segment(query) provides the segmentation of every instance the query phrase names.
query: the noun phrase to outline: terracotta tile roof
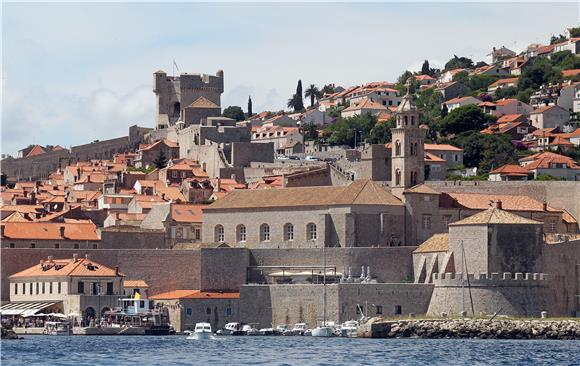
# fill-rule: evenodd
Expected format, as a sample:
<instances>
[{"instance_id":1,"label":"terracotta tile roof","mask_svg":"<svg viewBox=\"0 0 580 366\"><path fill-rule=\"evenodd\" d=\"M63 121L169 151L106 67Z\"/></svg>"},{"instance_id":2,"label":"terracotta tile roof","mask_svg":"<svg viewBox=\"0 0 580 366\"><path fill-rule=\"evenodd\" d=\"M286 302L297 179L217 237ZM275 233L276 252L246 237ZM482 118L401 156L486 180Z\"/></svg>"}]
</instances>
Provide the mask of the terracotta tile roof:
<instances>
[{"instance_id":1,"label":"terracotta tile roof","mask_svg":"<svg viewBox=\"0 0 580 366\"><path fill-rule=\"evenodd\" d=\"M445 252L449 250L449 237L447 233L441 233L439 234L435 234L429 238L418 247L413 253L419 253L440 252Z\"/></svg>"},{"instance_id":2,"label":"terracotta tile roof","mask_svg":"<svg viewBox=\"0 0 580 366\"><path fill-rule=\"evenodd\" d=\"M356 180L348 186L312 187L289 188L269 190L235 190L202 210L207 211L218 209L243 209L273 207L273 208L284 207L334 206L359 205L384 205L403 206L402 202L381 186L370 180Z\"/></svg>"},{"instance_id":3,"label":"terracotta tile roof","mask_svg":"<svg viewBox=\"0 0 580 366\"><path fill-rule=\"evenodd\" d=\"M159 140L149 145L144 146L139 150L144 150L144 151L153 149L155 147L161 144L163 144L170 148L177 148L178 146L178 144L172 141L165 139L161 140Z\"/></svg>"},{"instance_id":4,"label":"terracotta tile roof","mask_svg":"<svg viewBox=\"0 0 580 366\"><path fill-rule=\"evenodd\" d=\"M386 110L388 109L384 106L378 103L374 102L369 98L364 98L363 100L357 103L354 103L342 111L345 112L359 110L363 109L380 110Z\"/></svg>"},{"instance_id":5,"label":"terracotta tile roof","mask_svg":"<svg viewBox=\"0 0 580 366\"><path fill-rule=\"evenodd\" d=\"M565 77L572 77L578 75L580 75L580 69L574 69L570 70L562 70L562 76Z\"/></svg>"},{"instance_id":6,"label":"terracotta tile roof","mask_svg":"<svg viewBox=\"0 0 580 366\"><path fill-rule=\"evenodd\" d=\"M202 208L208 205L188 204L173 204L171 207L171 217L174 221L178 222L195 223L202 223Z\"/></svg>"},{"instance_id":7,"label":"terracotta tile roof","mask_svg":"<svg viewBox=\"0 0 580 366\"><path fill-rule=\"evenodd\" d=\"M550 110L550 109L558 107L557 105L550 105L548 106L543 106L539 108L535 109L530 112L530 114L534 114L543 113L546 111Z\"/></svg>"},{"instance_id":8,"label":"terracotta tile roof","mask_svg":"<svg viewBox=\"0 0 580 366\"><path fill-rule=\"evenodd\" d=\"M556 135L559 136L560 136L564 138L569 139L575 137L580 137L580 128L577 128L577 129L569 133L561 133Z\"/></svg>"},{"instance_id":9,"label":"terracotta tile roof","mask_svg":"<svg viewBox=\"0 0 580 366\"><path fill-rule=\"evenodd\" d=\"M239 292L203 292L199 290L175 290L148 297L153 300L162 300L185 299L239 299L240 297Z\"/></svg>"},{"instance_id":10,"label":"terracotta tile roof","mask_svg":"<svg viewBox=\"0 0 580 366\"><path fill-rule=\"evenodd\" d=\"M424 152L425 158L425 162L446 162L446 160L438 156L433 154L426 151Z\"/></svg>"},{"instance_id":11,"label":"terracotta tile roof","mask_svg":"<svg viewBox=\"0 0 580 366\"><path fill-rule=\"evenodd\" d=\"M171 187L158 187L156 191L157 195L161 197L165 200L181 201L183 202L187 201L185 197L180 190L179 187L169 186Z\"/></svg>"},{"instance_id":12,"label":"terracotta tile roof","mask_svg":"<svg viewBox=\"0 0 580 366\"><path fill-rule=\"evenodd\" d=\"M527 117L521 114L508 114L502 116L498 118L497 123L517 122L524 122L528 120Z\"/></svg>"},{"instance_id":13,"label":"terracotta tile roof","mask_svg":"<svg viewBox=\"0 0 580 366\"><path fill-rule=\"evenodd\" d=\"M574 169L580 169L580 167L572 158L554 153L550 152L542 152L536 154L525 157L519 160L520 163L532 162L525 165L526 169L530 170L539 169L537 168L545 169L550 167L550 164L565 164L567 168Z\"/></svg>"},{"instance_id":14,"label":"terracotta tile roof","mask_svg":"<svg viewBox=\"0 0 580 366\"><path fill-rule=\"evenodd\" d=\"M201 96L189 105L188 108L205 108L218 109L221 107L208 99L202 96Z\"/></svg>"},{"instance_id":15,"label":"terracotta tile roof","mask_svg":"<svg viewBox=\"0 0 580 366\"><path fill-rule=\"evenodd\" d=\"M515 102L516 103L520 102L519 100L515 99L507 98L509 99L504 99L496 101L495 104L497 106L503 106L508 105Z\"/></svg>"},{"instance_id":16,"label":"terracotta tile roof","mask_svg":"<svg viewBox=\"0 0 580 366\"><path fill-rule=\"evenodd\" d=\"M447 144L430 144L426 143L425 145L424 143L424 150L439 151L463 151L463 149Z\"/></svg>"},{"instance_id":17,"label":"terracotta tile roof","mask_svg":"<svg viewBox=\"0 0 580 366\"><path fill-rule=\"evenodd\" d=\"M553 132L558 130L558 127L553 127L555 128L550 128L538 129L532 132L531 135L535 137L549 137L554 135L555 133L556 132Z\"/></svg>"},{"instance_id":18,"label":"terracotta tile roof","mask_svg":"<svg viewBox=\"0 0 580 366\"><path fill-rule=\"evenodd\" d=\"M434 80L436 79L428 75L423 75L423 74L421 75L416 75L412 77L416 78L414 79L419 81L426 80Z\"/></svg>"},{"instance_id":19,"label":"terracotta tile roof","mask_svg":"<svg viewBox=\"0 0 580 366\"><path fill-rule=\"evenodd\" d=\"M74 259L63 259L47 260L40 264L35 265L12 275L8 278L20 278L46 276L49 277L58 277L62 276L73 277L124 277L124 274L115 269L113 269L95 262L86 258L80 258L75 261Z\"/></svg>"},{"instance_id":20,"label":"terracotta tile roof","mask_svg":"<svg viewBox=\"0 0 580 366\"><path fill-rule=\"evenodd\" d=\"M100 240L96 227L93 223L66 223L44 222L24 222L14 223L8 222L1 225L4 227L3 239L47 240L85 240L96 241ZM61 227L64 227L64 236L61 236Z\"/></svg>"},{"instance_id":21,"label":"terracotta tile roof","mask_svg":"<svg viewBox=\"0 0 580 366\"><path fill-rule=\"evenodd\" d=\"M35 145L28 153L26 156L26 157L30 157L40 155L45 153L45 149L39 145Z\"/></svg>"},{"instance_id":22,"label":"terracotta tile roof","mask_svg":"<svg viewBox=\"0 0 580 366\"><path fill-rule=\"evenodd\" d=\"M149 287L147 283L145 281L141 280L126 280L128 279L124 280L124 287L127 288L137 288L135 287L142 288L147 288Z\"/></svg>"},{"instance_id":23,"label":"terracotta tile roof","mask_svg":"<svg viewBox=\"0 0 580 366\"><path fill-rule=\"evenodd\" d=\"M490 208L486 210L475 214L457 222L450 223L449 226L477 225L498 224L529 224L542 225L544 223L533 220L496 208Z\"/></svg>"},{"instance_id":24,"label":"terracotta tile roof","mask_svg":"<svg viewBox=\"0 0 580 366\"><path fill-rule=\"evenodd\" d=\"M565 138L560 136L556 136L552 142L550 142L550 145L561 146L574 146L574 144L569 141L569 140Z\"/></svg>"},{"instance_id":25,"label":"terracotta tile roof","mask_svg":"<svg viewBox=\"0 0 580 366\"><path fill-rule=\"evenodd\" d=\"M490 174L496 174L512 176L526 176L530 175L530 172L526 169L518 165L512 165L508 164L501 167L490 172Z\"/></svg>"},{"instance_id":26,"label":"terracotta tile roof","mask_svg":"<svg viewBox=\"0 0 580 366\"><path fill-rule=\"evenodd\" d=\"M3 219L2 218L2 222L29 222L34 221L28 216L30 215L25 214L15 211Z\"/></svg>"},{"instance_id":27,"label":"terracotta tile roof","mask_svg":"<svg viewBox=\"0 0 580 366\"><path fill-rule=\"evenodd\" d=\"M480 101L476 98L469 96L466 96L462 97L457 97L449 100L444 103L448 105L455 104L465 102L473 100L477 101L479 103Z\"/></svg>"},{"instance_id":28,"label":"terracotta tile roof","mask_svg":"<svg viewBox=\"0 0 580 366\"><path fill-rule=\"evenodd\" d=\"M22 213L36 213L41 211L45 208L41 205L4 205L0 207L0 211L2 212L6 212L15 211Z\"/></svg>"},{"instance_id":29,"label":"terracotta tile roof","mask_svg":"<svg viewBox=\"0 0 580 366\"><path fill-rule=\"evenodd\" d=\"M490 84L488 88L491 88L500 86L506 84L517 84L519 78L515 77L517 78L510 78L500 79Z\"/></svg>"},{"instance_id":30,"label":"terracotta tile roof","mask_svg":"<svg viewBox=\"0 0 580 366\"><path fill-rule=\"evenodd\" d=\"M140 213L112 213L116 215L116 218L122 221L142 221L147 215L148 214Z\"/></svg>"},{"instance_id":31,"label":"terracotta tile roof","mask_svg":"<svg viewBox=\"0 0 580 366\"><path fill-rule=\"evenodd\" d=\"M408 192L413 193L428 194L439 195L440 193L441 192L437 191L430 187L424 184L420 184L415 186L404 191L406 193Z\"/></svg>"},{"instance_id":32,"label":"terracotta tile roof","mask_svg":"<svg viewBox=\"0 0 580 366\"><path fill-rule=\"evenodd\" d=\"M522 195L489 194L479 193L467 193L450 192L442 194L452 198L455 208L465 208L475 210L484 210L489 208L491 204L501 200L502 204L502 209L508 211L527 211L544 212L543 203L531 197ZM548 206L548 211L556 212L560 212L562 211Z\"/></svg>"}]
</instances>

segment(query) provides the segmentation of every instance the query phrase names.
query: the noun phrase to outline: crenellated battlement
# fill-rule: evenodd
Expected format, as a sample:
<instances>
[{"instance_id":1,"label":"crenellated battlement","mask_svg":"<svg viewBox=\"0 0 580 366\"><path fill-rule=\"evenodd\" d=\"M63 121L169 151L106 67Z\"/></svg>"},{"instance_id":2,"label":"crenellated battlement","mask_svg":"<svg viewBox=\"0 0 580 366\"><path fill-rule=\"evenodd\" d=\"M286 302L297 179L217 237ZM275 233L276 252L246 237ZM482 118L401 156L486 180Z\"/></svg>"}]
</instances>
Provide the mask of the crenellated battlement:
<instances>
[{"instance_id":1,"label":"crenellated battlement","mask_svg":"<svg viewBox=\"0 0 580 366\"><path fill-rule=\"evenodd\" d=\"M442 287L449 286L453 287L460 286L467 286L468 281L470 286L521 286L537 284L542 284L551 279L549 275L544 273L523 273L519 272L515 273L510 272L498 273L488 273L468 274L466 277L463 273L457 272L459 273L435 273L432 275L433 285Z\"/></svg>"}]
</instances>

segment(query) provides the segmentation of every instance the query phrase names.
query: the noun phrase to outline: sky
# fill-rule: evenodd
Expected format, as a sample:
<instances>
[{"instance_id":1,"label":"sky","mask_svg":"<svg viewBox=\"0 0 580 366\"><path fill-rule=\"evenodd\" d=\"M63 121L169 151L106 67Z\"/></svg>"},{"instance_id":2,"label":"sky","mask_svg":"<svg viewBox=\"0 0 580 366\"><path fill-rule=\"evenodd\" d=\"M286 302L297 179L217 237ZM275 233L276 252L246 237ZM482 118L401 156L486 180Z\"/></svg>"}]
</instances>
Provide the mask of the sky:
<instances>
[{"instance_id":1,"label":"sky","mask_svg":"<svg viewBox=\"0 0 580 366\"><path fill-rule=\"evenodd\" d=\"M493 46L522 50L530 43L547 43L551 35L562 33L566 27L579 25L579 3L392 3L171 3L3 3L2 7L2 96L1 153L13 154L30 144L70 146L127 135L130 125L154 127L155 98L152 89L153 72L161 69L172 75L174 59L181 72L215 74L217 70L224 70L226 84L221 106L238 105L246 110L248 95L252 96L254 112L283 109L296 88L297 79L301 79L304 86L315 84L320 87L327 83L349 86L375 81L394 81L405 69L418 70L426 58L432 66L441 67L454 55L470 57L475 61L484 60Z\"/></svg>"}]
</instances>

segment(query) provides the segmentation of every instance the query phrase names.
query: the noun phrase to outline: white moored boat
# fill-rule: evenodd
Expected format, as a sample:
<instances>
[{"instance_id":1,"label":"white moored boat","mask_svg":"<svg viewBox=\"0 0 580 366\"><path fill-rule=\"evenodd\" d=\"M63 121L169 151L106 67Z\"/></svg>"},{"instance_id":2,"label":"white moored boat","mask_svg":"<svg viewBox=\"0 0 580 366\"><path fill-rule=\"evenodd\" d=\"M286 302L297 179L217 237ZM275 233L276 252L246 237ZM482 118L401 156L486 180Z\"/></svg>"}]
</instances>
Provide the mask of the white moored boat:
<instances>
[{"instance_id":1,"label":"white moored boat","mask_svg":"<svg viewBox=\"0 0 580 366\"><path fill-rule=\"evenodd\" d=\"M196 325L193 333L189 332L188 331L189 335L186 339L194 339L198 340L207 339L211 339L213 335L212 333L211 326L209 323L197 323Z\"/></svg>"},{"instance_id":2,"label":"white moored boat","mask_svg":"<svg viewBox=\"0 0 580 366\"><path fill-rule=\"evenodd\" d=\"M43 331L43 335L64 336L72 335L72 325L68 322L50 321L45 322L45 327Z\"/></svg>"},{"instance_id":3,"label":"white moored boat","mask_svg":"<svg viewBox=\"0 0 580 366\"><path fill-rule=\"evenodd\" d=\"M343 337L347 337L352 338L357 337L358 327L359 323L354 320L350 320L352 321L347 321L342 324L340 330L340 336Z\"/></svg>"}]
</instances>

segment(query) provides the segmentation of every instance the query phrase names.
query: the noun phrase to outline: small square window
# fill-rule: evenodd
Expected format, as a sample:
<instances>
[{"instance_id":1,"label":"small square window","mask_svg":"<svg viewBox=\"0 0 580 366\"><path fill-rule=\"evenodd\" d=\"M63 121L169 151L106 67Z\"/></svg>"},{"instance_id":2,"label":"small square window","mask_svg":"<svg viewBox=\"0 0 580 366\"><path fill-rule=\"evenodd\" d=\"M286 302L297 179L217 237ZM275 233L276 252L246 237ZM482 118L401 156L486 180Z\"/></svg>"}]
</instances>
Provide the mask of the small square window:
<instances>
[{"instance_id":1,"label":"small square window","mask_svg":"<svg viewBox=\"0 0 580 366\"><path fill-rule=\"evenodd\" d=\"M382 315L383 313L383 306L381 305L376 305L376 314L378 315Z\"/></svg>"},{"instance_id":2,"label":"small square window","mask_svg":"<svg viewBox=\"0 0 580 366\"><path fill-rule=\"evenodd\" d=\"M186 314L189 316L193 315L192 314L192 308L186 308Z\"/></svg>"}]
</instances>

